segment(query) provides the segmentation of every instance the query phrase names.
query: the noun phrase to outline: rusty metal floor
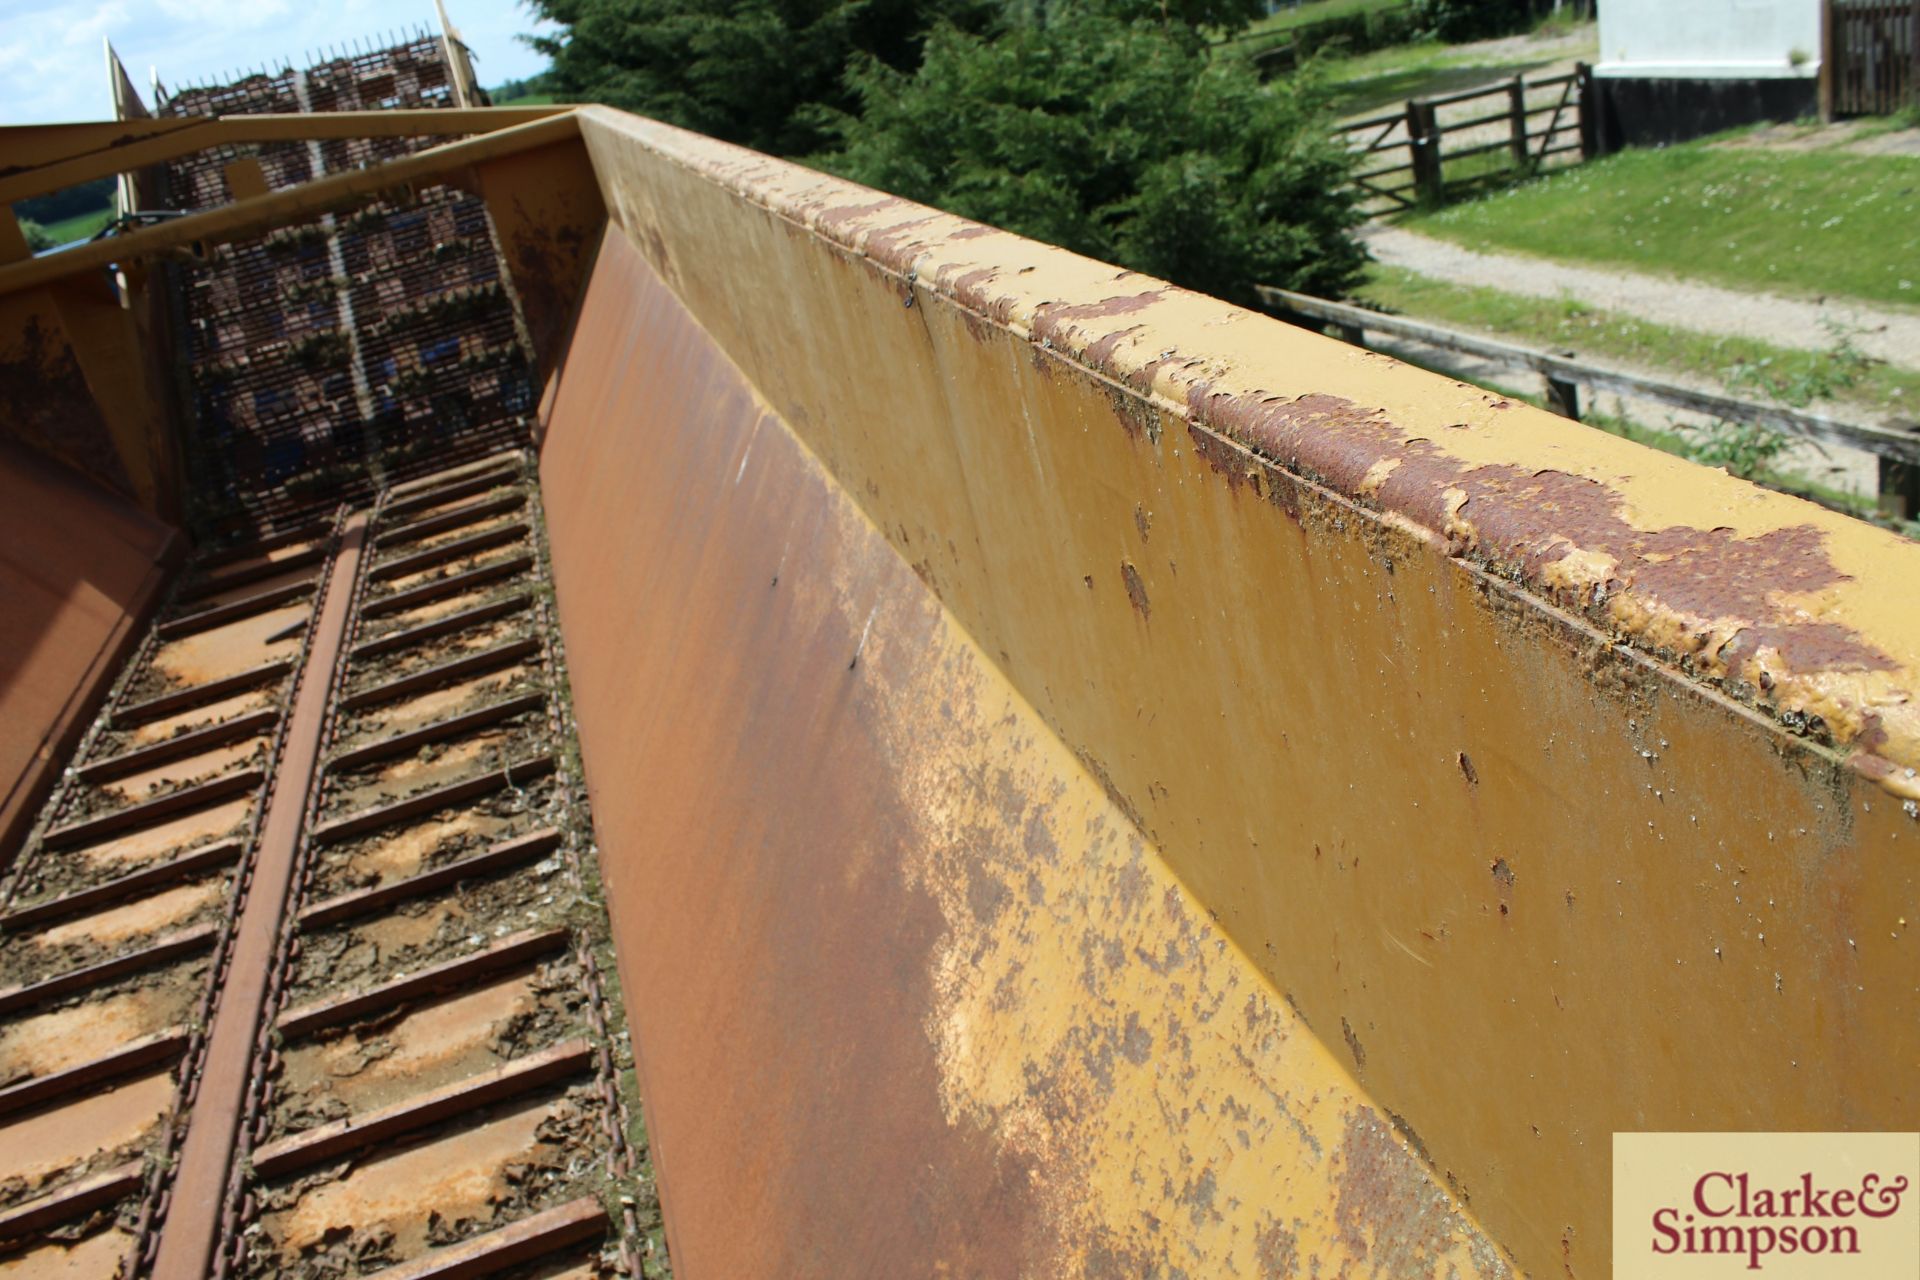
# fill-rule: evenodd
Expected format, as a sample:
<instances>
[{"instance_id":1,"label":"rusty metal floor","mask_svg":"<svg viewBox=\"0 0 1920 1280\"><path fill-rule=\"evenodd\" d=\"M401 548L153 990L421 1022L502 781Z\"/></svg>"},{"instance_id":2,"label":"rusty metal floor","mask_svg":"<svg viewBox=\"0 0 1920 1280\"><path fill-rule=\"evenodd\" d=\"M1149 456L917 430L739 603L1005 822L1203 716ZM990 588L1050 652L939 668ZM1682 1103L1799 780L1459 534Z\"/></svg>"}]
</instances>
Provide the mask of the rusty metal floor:
<instances>
[{"instance_id":1,"label":"rusty metal floor","mask_svg":"<svg viewBox=\"0 0 1920 1280\"><path fill-rule=\"evenodd\" d=\"M526 456L511 453L384 491L372 509L190 566L82 744L0 892L0 1276L655 1276L667 1273L663 1236L611 959L548 584L540 496Z\"/></svg>"}]
</instances>

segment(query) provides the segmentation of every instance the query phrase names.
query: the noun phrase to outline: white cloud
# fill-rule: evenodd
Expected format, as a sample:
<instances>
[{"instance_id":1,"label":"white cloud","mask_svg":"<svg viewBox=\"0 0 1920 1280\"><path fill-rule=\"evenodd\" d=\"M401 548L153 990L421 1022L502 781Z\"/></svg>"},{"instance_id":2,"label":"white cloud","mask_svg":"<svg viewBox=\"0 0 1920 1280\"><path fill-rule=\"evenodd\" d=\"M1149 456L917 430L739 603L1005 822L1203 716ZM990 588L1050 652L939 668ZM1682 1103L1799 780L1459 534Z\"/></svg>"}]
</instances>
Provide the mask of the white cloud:
<instances>
[{"instance_id":1,"label":"white cloud","mask_svg":"<svg viewBox=\"0 0 1920 1280\"><path fill-rule=\"evenodd\" d=\"M182 24L213 25L228 29L245 29L257 27L279 18L289 10L285 0L156 0L159 13Z\"/></svg>"},{"instance_id":2,"label":"white cloud","mask_svg":"<svg viewBox=\"0 0 1920 1280\"><path fill-rule=\"evenodd\" d=\"M125 25L128 19L127 6L120 0L108 0L85 18L69 22L61 31L62 43L71 46L84 46L98 50L103 36Z\"/></svg>"}]
</instances>

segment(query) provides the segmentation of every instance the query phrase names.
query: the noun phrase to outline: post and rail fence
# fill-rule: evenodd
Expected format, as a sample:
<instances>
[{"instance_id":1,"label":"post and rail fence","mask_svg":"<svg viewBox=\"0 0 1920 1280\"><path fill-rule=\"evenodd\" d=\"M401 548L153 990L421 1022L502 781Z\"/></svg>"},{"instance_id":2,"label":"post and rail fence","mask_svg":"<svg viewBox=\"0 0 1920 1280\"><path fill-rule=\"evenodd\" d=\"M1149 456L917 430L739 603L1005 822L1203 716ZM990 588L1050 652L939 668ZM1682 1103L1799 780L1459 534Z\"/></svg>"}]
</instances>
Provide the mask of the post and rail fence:
<instances>
[{"instance_id":1,"label":"post and rail fence","mask_svg":"<svg viewBox=\"0 0 1920 1280\"><path fill-rule=\"evenodd\" d=\"M1266 285L1255 286L1263 310L1292 323L1315 329L1330 328L1345 341L1361 346L1368 331L1541 374L1547 386L1547 408L1567 418L1580 419L1580 388L1646 400L1729 422L1752 424L1805 440L1848 447L1875 455L1879 461L1878 505L1881 513L1901 519L1920 519L1920 430L1911 424L1887 425L1855 423L1807 411L1725 396L1544 351Z\"/></svg>"},{"instance_id":2,"label":"post and rail fence","mask_svg":"<svg viewBox=\"0 0 1920 1280\"><path fill-rule=\"evenodd\" d=\"M1407 101L1404 108L1344 123L1334 130L1360 156L1353 179L1374 213L1439 204L1490 179L1519 177L1588 158L1592 151L1587 104L1591 99L1591 70L1583 63L1575 71L1531 80L1521 75L1490 85Z\"/></svg>"}]
</instances>

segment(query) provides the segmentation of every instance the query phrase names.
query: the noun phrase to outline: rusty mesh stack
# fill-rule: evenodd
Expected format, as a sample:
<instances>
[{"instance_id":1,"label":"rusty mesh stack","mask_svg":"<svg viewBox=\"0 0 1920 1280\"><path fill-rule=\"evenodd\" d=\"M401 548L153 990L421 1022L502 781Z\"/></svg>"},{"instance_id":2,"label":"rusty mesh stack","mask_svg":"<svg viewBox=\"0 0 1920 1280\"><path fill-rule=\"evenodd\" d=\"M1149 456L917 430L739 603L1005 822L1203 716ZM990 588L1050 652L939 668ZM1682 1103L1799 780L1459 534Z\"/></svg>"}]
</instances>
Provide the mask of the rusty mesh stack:
<instances>
[{"instance_id":1,"label":"rusty mesh stack","mask_svg":"<svg viewBox=\"0 0 1920 1280\"><path fill-rule=\"evenodd\" d=\"M194 424L188 452L201 532L224 539L251 540L308 521L341 501L367 500L379 487L525 443L534 396L528 353L503 276L498 248L482 201L449 187L435 185L409 200L377 202L356 213L283 228L259 240L215 248L206 264L189 269L182 294ZM178 92L164 104L164 116L450 107L450 81L440 40L420 32L392 46ZM227 165L247 157L257 160L271 190L366 165L430 145L432 140L390 137L211 149L168 166L173 207L196 211L229 201Z\"/></svg>"}]
</instances>

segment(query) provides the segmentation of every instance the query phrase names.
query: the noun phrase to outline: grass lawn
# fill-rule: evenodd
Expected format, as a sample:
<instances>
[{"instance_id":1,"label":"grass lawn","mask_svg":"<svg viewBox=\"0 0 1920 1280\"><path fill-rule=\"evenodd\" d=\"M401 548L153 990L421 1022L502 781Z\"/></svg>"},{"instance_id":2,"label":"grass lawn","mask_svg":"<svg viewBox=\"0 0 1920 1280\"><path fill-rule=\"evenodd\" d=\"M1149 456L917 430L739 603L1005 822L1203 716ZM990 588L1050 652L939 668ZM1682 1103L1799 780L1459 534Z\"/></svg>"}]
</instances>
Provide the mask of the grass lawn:
<instances>
[{"instance_id":1,"label":"grass lawn","mask_svg":"<svg viewBox=\"0 0 1920 1280\"><path fill-rule=\"evenodd\" d=\"M1452 63L1438 52L1429 60L1411 60L1396 70L1349 80L1343 67L1333 68L1339 78L1332 92L1332 110L1336 118L1370 115L1401 107L1410 99L1436 96L1490 84L1518 74L1530 75L1552 65L1553 59L1539 58L1494 62L1479 60L1467 65ZM1446 45L1401 46L1383 52L1402 54L1412 50L1446 50Z\"/></svg>"},{"instance_id":2,"label":"grass lawn","mask_svg":"<svg viewBox=\"0 0 1920 1280\"><path fill-rule=\"evenodd\" d=\"M493 105L497 107L524 107L540 105L553 105L556 101L555 95L548 93L530 93L511 98L499 98L494 100Z\"/></svg>"},{"instance_id":3,"label":"grass lawn","mask_svg":"<svg viewBox=\"0 0 1920 1280\"><path fill-rule=\"evenodd\" d=\"M1481 330L1523 345L1711 379L1743 397L1802 406L1816 399L1833 398L1902 416L1920 413L1920 371L1873 362L1848 351L1837 332L1825 351L1808 351L1746 338L1709 334L1661 325L1619 313L1595 309L1571 299L1549 300L1439 281L1407 270L1376 265L1357 296L1388 310L1457 327Z\"/></svg>"},{"instance_id":4,"label":"grass lawn","mask_svg":"<svg viewBox=\"0 0 1920 1280\"><path fill-rule=\"evenodd\" d=\"M1410 98L1434 96L1501 81L1514 75L1548 74L1546 69L1573 57L1592 57L1598 46L1569 50L1562 44L1503 42L1498 52L1472 46L1452 46L1429 40L1378 50L1352 57L1327 60L1323 67L1333 86L1333 111L1337 119L1374 113L1402 105Z\"/></svg>"},{"instance_id":5,"label":"grass lawn","mask_svg":"<svg viewBox=\"0 0 1920 1280\"><path fill-rule=\"evenodd\" d=\"M1736 287L1855 298L1920 306L1920 158L1714 146L1704 142L1657 149L1637 149L1520 185L1478 201L1403 217L1404 226L1474 247L1696 278Z\"/></svg>"},{"instance_id":6,"label":"grass lawn","mask_svg":"<svg viewBox=\"0 0 1920 1280\"><path fill-rule=\"evenodd\" d=\"M1920 405L1920 372L1865 361L1836 340L1833 349L1816 352L1662 326L1617 313L1593 309L1574 301L1530 298L1493 289L1449 284L1400 269L1376 265L1356 297L1393 311L1543 349L1708 379L1745 398L1804 406L1811 399L1831 397L1893 415L1911 416ZM1760 483L1804 496L1863 518L1875 519L1873 495L1846 492L1809 477L1767 468L1754 477ZM1666 427L1588 413L1587 424L1679 456L1702 460L1703 440ZM1543 399L1537 391L1483 382L1486 386L1539 405ZM1920 525L1898 526L1910 536L1920 536Z\"/></svg>"}]
</instances>

